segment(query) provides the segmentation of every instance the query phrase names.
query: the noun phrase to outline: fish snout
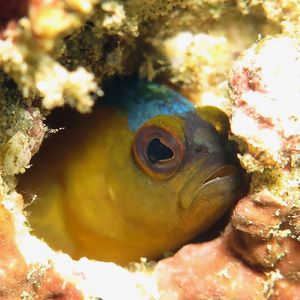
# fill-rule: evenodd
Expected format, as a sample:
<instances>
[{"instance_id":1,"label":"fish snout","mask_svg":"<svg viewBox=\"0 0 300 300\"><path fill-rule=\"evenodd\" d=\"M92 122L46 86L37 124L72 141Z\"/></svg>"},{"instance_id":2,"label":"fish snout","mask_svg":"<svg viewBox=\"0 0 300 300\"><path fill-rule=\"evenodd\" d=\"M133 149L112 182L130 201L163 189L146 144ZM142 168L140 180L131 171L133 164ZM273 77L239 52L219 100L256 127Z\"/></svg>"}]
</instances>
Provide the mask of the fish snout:
<instances>
[{"instance_id":1,"label":"fish snout","mask_svg":"<svg viewBox=\"0 0 300 300\"><path fill-rule=\"evenodd\" d=\"M188 179L179 190L179 206L186 211L193 212L196 210L204 211L205 209L214 210L222 209L224 207L228 207L236 200L236 196L242 182L242 176L237 166L229 162L224 153L219 153L215 154L210 154L204 159L200 161L198 165L194 167Z\"/></svg>"}]
</instances>

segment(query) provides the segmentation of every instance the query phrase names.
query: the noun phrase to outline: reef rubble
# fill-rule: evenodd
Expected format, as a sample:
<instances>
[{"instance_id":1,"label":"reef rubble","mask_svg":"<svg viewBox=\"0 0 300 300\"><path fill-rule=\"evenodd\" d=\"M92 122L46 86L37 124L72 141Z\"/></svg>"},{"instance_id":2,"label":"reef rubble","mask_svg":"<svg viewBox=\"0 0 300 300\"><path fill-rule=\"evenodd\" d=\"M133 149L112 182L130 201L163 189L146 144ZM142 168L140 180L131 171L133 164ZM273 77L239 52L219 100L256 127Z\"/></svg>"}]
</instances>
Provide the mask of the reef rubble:
<instances>
[{"instance_id":1,"label":"reef rubble","mask_svg":"<svg viewBox=\"0 0 300 300\"><path fill-rule=\"evenodd\" d=\"M205 0L168 1L147 0L140 6L140 1L56 0L41 0L1 2L0 23L0 137L0 299L120 299L120 295L127 299L300 299L299 231L300 163L300 111L298 103L300 96L300 46L299 33L300 5L298 0L243 1ZM69 105L82 113L90 112L95 101L102 95L101 83L116 74L125 75L132 73L170 85L188 97L197 105L215 105L228 115L230 123L229 137L238 144L238 157L242 166L251 179L249 193L236 204L229 223L220 236L209 242L187 245L172 256L155 263L144 261L126 269L111 263L98 262L82 258L78 261L73 260L66 254L54 251L32 234L23 211L24 203L21 195L16 192L16 175L25 172L30 166L31 157L37 152L44 138L51 131L44 124L45 119L55 107Z\"/></svg>"}]
</instances>

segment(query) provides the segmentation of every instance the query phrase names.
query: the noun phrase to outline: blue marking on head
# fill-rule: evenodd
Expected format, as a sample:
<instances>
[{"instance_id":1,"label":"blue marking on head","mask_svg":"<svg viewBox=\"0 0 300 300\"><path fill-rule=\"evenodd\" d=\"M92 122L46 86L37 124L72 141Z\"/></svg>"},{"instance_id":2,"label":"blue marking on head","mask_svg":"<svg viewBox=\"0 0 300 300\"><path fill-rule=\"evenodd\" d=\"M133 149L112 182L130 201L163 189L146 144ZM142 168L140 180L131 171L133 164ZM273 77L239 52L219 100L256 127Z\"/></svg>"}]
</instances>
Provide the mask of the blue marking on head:
<instances>
[{"instance_id":1,"label":"blue marking on head","mask_svg":"<svg viewBox=\"0 0 300 300\"><path fill-rule=\"evenodd\" d=\"M135 131L144 123L149 119L161 115L182 115L195 109L194 108L193 104L184 97L171 89L165 86L154 83L136 79L127 79L114 84L113 89L108 92L109 103L119 106L121 109L126 111L128 115L128 125L130 130Z\"/></svg>"}]
</instances>

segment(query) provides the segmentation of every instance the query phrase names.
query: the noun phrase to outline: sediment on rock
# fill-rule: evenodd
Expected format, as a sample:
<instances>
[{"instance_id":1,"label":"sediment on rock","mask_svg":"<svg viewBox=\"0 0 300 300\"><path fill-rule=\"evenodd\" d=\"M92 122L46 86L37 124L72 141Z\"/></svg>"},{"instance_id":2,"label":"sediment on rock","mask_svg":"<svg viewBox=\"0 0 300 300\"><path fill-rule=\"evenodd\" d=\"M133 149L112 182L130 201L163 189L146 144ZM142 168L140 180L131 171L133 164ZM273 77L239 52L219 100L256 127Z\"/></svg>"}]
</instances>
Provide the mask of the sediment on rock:
<instances>
[{"instance_id":1,"label":"sediment on rock","mask_svg":"<svg viewBox=\"0 0 300 300\"><path fill-rule=\"evenodd\" d=\"M121 291L125 299L210 299L216 295L222 299L263 299L297 299L299 292L299 184L300 173L299 124L300 120L298 100L300 95L299 30L300 4L297 0L179 1L147 0L143 2L135 0L124 1L70 0L42 0L20 1L1 1L0 22L0 176L0 297L6 299L39 299L59 297L69 299L96 298L117 299ZM158 263L154 270L143 263L131 272L112 264L82 260L76 262L66 255L54 253L46 244L31 235L23 210L23 201L15 191L15 177L29 168L32 155L36 153L49 130L44 125L44 119L54 108L69 105L83 113L89 112L96 101L101 101L103 81L117 75L125 76L133 74L169 85L183 94L196 104L211 105L221 108L230 117L232 138L239 144L239 158L243 167L252 177L249 195L238 202L230 223L222 236L208 243L186 246L173 257ZM95 280L95 273L101 281Z\"/></svg>"}]
</instances>

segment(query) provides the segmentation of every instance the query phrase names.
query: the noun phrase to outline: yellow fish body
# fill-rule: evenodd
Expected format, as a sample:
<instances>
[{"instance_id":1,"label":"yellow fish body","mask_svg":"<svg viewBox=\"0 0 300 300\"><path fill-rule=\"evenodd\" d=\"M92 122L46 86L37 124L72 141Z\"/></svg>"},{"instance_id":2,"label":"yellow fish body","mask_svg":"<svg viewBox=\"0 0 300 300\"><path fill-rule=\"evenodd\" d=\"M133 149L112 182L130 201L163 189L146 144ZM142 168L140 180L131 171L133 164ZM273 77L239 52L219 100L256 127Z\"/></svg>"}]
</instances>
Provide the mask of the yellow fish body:
<instances>
[{"instance_id":1,"label":"yellow fish body","mask_svg":"<svg viewBox=\"0 0 300 300\"><path fill-rule=\"evenodd\" d=\"M51 156L46 155L35 165L29 171L21 181L19 190L35 185L38 189L39 199L29 207L29 220L36 236L44 238L55 250L62 250L77 258L82 256L107 261L112 261L123 264L141 257L154 258L161 256L164 252L174 250L198 234L206 230L222 216L235 200L240 180L235 167L230 162L222 139L213 126L202 119L198 111L183 97L166 87L143 81L133 80L120 84L117 91L111 91L96 110L64 133L50 139Z\"/></svg>"}]
</instances>

